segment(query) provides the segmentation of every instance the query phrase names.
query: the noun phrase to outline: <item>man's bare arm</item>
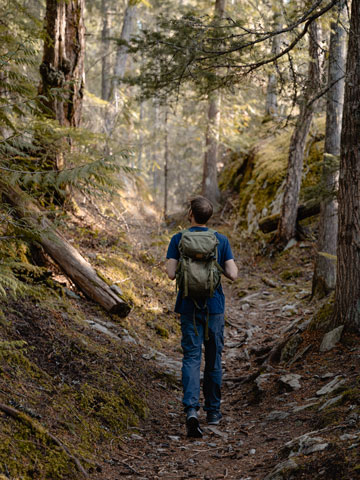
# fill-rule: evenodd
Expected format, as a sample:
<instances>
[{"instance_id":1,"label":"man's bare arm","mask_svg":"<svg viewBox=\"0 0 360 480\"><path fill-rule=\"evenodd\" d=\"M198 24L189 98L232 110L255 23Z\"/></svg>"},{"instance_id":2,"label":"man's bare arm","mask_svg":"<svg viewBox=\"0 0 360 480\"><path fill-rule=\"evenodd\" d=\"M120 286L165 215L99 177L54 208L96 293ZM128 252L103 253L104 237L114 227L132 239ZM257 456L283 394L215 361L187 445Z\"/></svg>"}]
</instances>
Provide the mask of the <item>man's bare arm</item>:
<instances>
[{"instance_id":1,"label":"man's bare arm","mask_svg":"<svg viewBox=\"0 0 360 480\"><path fill-rule=\"evenodd\" d=\"M224 273L226 277L233 281L236 280L238 273L238 269L233 259L229 259L231 260L227 260L225 263Z\"/></svg>"},{"instance_id":2,"label":"man's bare arm","mask_svg":"<svg viewBox=\"0 0 360 480\"><path fill-rule=\"evenodd\" d=\"M171 280L175 279L176 270L178 262L178 260L170 258L171 259L167 259L166 266L166 272L168 276Z\"/></svg>"}]
</instances>

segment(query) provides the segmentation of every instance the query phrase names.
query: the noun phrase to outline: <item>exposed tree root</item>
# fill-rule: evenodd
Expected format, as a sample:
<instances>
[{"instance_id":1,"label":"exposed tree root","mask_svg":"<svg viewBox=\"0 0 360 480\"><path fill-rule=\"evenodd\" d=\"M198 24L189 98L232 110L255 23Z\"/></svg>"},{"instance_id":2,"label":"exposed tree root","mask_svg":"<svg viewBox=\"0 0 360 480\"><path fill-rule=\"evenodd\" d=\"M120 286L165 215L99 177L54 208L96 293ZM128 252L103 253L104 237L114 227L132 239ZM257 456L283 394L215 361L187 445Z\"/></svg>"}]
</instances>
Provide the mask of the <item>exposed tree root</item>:
<instances>
[{"instance_id":1,"label":"exposed tree root","mask_svg":"<svg viewBox=\"0 0 360 480\"><path fill-rule=\"evenodd\" d=\"M43 427L27 415L12 407L6 405L0 402L0 410L12 417L26 424L33 430L43 435L49 439L63 450L74 463L79 472L80 472L86 477L88 477L88 473L81 464L78 458L72 455L68 448L56 437L49 432Z\"/></svg>"}]
</instances>

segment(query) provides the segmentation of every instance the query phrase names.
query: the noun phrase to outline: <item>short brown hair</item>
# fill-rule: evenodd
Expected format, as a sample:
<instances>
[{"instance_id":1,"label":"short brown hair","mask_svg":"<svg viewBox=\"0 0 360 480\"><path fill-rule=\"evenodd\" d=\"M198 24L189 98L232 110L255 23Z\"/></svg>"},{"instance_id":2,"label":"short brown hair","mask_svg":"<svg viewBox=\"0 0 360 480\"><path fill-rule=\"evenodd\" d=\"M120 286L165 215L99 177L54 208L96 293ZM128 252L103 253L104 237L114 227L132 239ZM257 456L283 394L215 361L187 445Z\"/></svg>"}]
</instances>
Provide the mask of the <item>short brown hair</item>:
<instances>
[{"instance_id":1,"label":"short brown hair","mask_svg":"<svg viewBox=\"0 0 360 480\"><path fill-rule=\"evenodd\" d=\"M195 196L190 202L190 207L196 223L201 224L206 224L208 220L209 220L213 213L213 206L211 202L206 198L202 196Z\"/></svg>"}]
</instances>

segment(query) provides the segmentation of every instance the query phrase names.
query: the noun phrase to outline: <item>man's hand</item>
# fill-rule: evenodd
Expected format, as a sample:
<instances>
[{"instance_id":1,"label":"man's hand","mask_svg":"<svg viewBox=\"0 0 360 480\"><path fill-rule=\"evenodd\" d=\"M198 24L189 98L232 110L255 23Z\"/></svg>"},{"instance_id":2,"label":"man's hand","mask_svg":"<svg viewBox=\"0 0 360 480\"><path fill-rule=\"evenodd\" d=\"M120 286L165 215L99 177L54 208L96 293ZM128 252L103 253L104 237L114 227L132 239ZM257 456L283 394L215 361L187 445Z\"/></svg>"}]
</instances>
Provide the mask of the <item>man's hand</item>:
<instances>
[{"instance_id":1,"label":"man's hand","mask_svg":"<svg viewBox=\"0 0 360 480\"><path fill-rule=\"evenodd\" d=\"M176 270L178 262L178 260L170 258L171 259L167 259L166 266L166 272L168 276L171 280L175 279L176 274Z\"/></svg>"},{"instance_id":2,"label":"man's hand","mask_svg":"<svg viewBox=\"0 0 360 480\"><path fill-rule=\"evenodd\" d=\"M238 273L238 269L233 259L229 259L231 260L227 260L225 263L224 273L226 277L233 281L236 280Z\"/></svg>"}]
</instances>

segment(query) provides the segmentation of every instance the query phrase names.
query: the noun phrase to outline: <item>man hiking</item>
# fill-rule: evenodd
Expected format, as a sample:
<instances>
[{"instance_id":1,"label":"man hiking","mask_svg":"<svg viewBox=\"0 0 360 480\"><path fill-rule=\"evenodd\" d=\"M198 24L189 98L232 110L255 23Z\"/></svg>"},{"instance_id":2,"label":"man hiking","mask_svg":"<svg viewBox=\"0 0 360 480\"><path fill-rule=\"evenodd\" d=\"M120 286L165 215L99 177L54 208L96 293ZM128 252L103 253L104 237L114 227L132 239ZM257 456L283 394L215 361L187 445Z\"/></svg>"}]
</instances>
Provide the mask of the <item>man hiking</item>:
<instances>
[{"instance_id":1,"label":"man hiking","mask_svg":"<svg viewBox=\"0 0 360 480\"><path fill-rule=\"evenodd\" d=\"M182 373L183 395L183 404L186 415L187 436L192 437L202 437L198 417L200 390L200 372L202 344L205 348L205 364L203 384L204 409L207 413L207 424L217 425L222 417L220 409L222 372L221 357L224 341L224 315L225 299L220 281L220 273L232 280L236 280L238 271L227 237L205 226L213 213L213 206L209 200L201 196L196 196L190 203L188 214L190 228L173 236L168 247L166 270L170 279L176 279L179 290L174 311L180 314L182 335L181 343L183 351Z\"/></svg>"}]
</instances>

